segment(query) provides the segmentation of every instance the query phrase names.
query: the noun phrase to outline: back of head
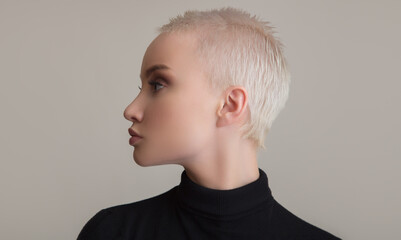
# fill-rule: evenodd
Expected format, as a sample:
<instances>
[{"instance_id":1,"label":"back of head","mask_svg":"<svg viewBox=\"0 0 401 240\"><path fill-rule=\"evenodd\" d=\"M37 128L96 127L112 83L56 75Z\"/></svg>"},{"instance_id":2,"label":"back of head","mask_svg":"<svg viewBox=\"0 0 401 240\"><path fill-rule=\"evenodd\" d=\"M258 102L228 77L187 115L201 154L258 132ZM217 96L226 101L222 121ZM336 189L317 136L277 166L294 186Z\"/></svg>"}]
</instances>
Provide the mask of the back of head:
<instances>
[{"instance_id":1,"label":"back of head","mask_svg":"<svg viewBox=\"0 0 401 240\"><path fill-rule=\"evenodd\" d=\"M160 28L160 33L179 32L188 32L195 33L198 43L197 49L200 61L209 77L208 87L217 91L224 91L227 87L235 85L243 86L248 91L248 105L250 112L250 120L242 126L241 131L243 138L247 138L255 142L257 146L265 149L264 140L275 119L284 106L288 98L289 91L290 77L285 59L282 53L282 43L274 35L273 29L268 22L262 21L246 12L232 8L223 8L218 10L202 11L189 11L170 20L170 22Z\"/></svg>"}]
</instances>

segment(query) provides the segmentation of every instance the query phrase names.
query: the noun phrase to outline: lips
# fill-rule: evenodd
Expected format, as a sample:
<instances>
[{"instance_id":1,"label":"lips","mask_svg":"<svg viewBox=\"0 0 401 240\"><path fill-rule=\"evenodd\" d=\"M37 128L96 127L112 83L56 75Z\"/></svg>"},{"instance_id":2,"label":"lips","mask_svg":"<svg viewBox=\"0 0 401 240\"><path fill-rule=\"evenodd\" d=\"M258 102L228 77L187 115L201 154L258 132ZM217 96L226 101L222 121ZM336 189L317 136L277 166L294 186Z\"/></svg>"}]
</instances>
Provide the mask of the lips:
<instances>
[{"instance_id":1,"label":"lips","mask_svg":"<svg viewBox=\"0 0 401 240\"><path fill-rule=\"evenodd\" d=\"M128 131L131 136L131 138L129 140L129 144L133 146L134 146L134 144L138 141L142 139L142 136L141 136L134 130L130 128L129 127Z\"/></svg>"},{"instance_id":2,"label":"lips","mask_svg":"<svg viewBox=\"0 0 401 240\"><path fill-rule=\"evenodd\" d=\"M133 146L134 146L134 144L142 139L143 138L133 135L135 136L132 136L129 140L129 144Z\"/></svg>"},{"instance_id":3,"label":"lips","mask_svg":"<svg viewBox=\"0 0 401 240\"><path fill-rule=\"evenodd\" d=\"M128 131L131 136L134 136L142 138L142 136L140 135L134 130L130 128L129 127Z\"/></svg>"}]
</instances>

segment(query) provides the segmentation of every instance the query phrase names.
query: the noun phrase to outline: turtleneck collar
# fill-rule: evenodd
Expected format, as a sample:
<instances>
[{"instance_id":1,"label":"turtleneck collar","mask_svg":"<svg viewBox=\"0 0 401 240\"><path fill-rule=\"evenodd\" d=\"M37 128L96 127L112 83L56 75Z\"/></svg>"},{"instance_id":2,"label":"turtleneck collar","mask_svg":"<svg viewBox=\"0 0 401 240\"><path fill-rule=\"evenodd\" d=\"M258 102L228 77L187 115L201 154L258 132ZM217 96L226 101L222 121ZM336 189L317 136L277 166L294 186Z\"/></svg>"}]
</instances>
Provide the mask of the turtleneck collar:
<instances>
[{"instance_id":1,"label":"turtleneck collar","mask_svg":"<svg viewBox=\"0 0 401 240\"><path fill-rule=\"evenodd\" d=\"M259 178L255 181L238 188L226 190L221 190L206 188L192 181L187 175L185 169L181 175L181 181L178 187L178 200L181 206L197 214L212 218L218 219L238 217L249 214L260 209L260 208L273 201L273 197L270 189L268 185L268 179L266 173L259 168Z\"/></svg>"}]
</instances>

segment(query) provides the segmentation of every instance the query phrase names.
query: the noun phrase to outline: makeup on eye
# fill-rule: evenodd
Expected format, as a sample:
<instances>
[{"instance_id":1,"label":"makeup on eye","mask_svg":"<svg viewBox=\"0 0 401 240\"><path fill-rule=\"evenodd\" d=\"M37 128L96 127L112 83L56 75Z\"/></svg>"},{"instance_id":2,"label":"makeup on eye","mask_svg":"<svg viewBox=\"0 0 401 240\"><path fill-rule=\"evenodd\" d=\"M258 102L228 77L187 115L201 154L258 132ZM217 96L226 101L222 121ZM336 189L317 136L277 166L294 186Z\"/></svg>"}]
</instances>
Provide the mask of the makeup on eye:
<instances>
[{"instance_id":1,"label":"makeup on eye","mask_svg":"<svg viewBox=\"0 0 401 240\"><path fill-rule=\"evenodd\" d=\"M157 88L158 85L163 87L165 86L157 81L153 80L151 81L149 81L148 84L154 87L156 86ZM153 90L153 92L157 92L159 90Z\"/></svg>"},{"instance_id":2,"label":"makeup on eye","mask_svg":"<svg viewBox=\"0 0 401 240\"><path fill-rule=\"evenodd\" d=\"M160 83L161 81L156 80L158 79L162 79L159 77L154 79L157 79L155 80L151 80L147 83L150 85L154 87L159 85L160 86L164 87L164 85ZM139 90L142 91L142 88L138 86ZM153 92L157 92L158 90L153 89Z\"/></svg>"}]
</instances>

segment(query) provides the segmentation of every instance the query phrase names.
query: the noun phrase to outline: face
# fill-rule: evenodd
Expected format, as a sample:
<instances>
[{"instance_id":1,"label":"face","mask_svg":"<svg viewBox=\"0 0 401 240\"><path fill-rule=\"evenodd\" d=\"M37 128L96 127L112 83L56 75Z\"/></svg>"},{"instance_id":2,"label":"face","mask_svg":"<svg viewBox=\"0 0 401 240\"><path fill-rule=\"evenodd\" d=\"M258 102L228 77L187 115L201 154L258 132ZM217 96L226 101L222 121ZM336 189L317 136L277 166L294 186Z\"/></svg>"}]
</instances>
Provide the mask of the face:
<instances>
[{"instance_id":1,"label":"face","mask_svg":"<svg viewBox=\"0 0 401 240\"><path fill-rule=\"evenodd\" d=\"M137 164L143 166L166 164L182 164L194 158L206 145L213 144L213 138L216 125L217 96L206 87L206 77L202 70L201 65L197 60L195 52L196 44L195 37L189 33L176 33L170 34L162 33L149 46L144 56L140 74L142 85L140 92L124 111L124 117L128 120L133 122L131 128L144 138L134 143L134 159Z\"/></svg>"}]
</instances>

